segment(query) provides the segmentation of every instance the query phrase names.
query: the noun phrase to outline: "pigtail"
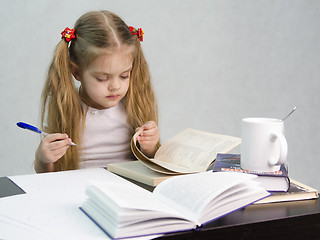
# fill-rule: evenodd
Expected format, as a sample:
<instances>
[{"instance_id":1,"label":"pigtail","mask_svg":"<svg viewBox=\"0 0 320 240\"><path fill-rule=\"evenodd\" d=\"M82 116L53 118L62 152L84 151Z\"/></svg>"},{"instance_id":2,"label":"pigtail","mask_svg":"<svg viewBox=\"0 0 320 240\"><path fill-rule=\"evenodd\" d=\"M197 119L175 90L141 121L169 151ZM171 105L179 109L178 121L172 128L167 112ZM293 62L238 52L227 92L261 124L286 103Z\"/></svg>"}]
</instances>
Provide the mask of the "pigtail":
<instances>
[{"instance_id":1,"label":"pigtail","mask_svg":"<svg viewBox=\"0 0 320 240\"><path fill-rule=\"evenodd\" d=\"M79 156L79 150L77 146L81 146L80 128L83 117L83 113L79 97L70 70L70 66L68 50L68 43L63 40L57 45L53 59L50 65L46 81L42 95L42 116L41 118L42 126L46 128L49 133L66 133L77 145L69 148L64 156L55 163L55 170L69 170L78 168ZM47 126L44 126L46 115L47 117Z\"/></svg>"},{"instance_id":2,"label":"pigtail","mask_svg":"<svg viewBox=\"0 0 320 240\"><path fill-rule=\"evenodd\" d=\"M155 121L158 126L158 111L154 92L153 91L151 82L149 69L146 61L140 44L140 41L137 37L136 43L137 47L136 53L134 57L129 88L125 101L128 117L128 122L132 125L134 129L141 126L146 122L151 120ZM161 145L158 143L158 147Z\"/></svg>"}]
</instances>

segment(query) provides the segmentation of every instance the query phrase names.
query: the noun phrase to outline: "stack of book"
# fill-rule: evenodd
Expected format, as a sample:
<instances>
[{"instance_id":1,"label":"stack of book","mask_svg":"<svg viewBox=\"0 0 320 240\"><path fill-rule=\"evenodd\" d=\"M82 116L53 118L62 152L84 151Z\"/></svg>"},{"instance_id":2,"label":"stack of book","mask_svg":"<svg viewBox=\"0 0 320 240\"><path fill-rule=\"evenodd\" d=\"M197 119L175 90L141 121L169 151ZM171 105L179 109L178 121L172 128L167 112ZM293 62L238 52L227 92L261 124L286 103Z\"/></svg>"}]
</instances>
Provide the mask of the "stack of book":
<instances>
[{"instance_id":1,"label":"stack of book","mask_svg":"<svg viewBox=\"0 0 320 240\"><path fill-rule=\"evenodd\" d=\"M280 192L288 191L290 184L290 180L288 174L287 168L285 164L281 165L280 170L273 172L257 172L245 170L241 168L240 161L240 154L218 154L216 160L214 164L213 171L216 172L236 172L254 174L258 176L257 181L259 181L264 188L268 191L277 192L282 191Z\"/></svg>"},{"instance_id":2,"label":"stack of book","mask_svg":"<svg viewBox=\"0 0 320 240\"><path fill-rule=\"evenodd\" d=\"M240 154L218 154L215 162L213 166L213 172L236 172L253 174L258 176L256 179L265 189L272 194L268 197L257 202L254 204L271 203L289 201L303 200L312 199L318 198L318 191L310 186L304 184L293 179L288 177L288 170L285 164L281 165L280 170L275 172L255 172L242 169L240 165Z\"/></svg>"},{"instance_id":3,"label":"stack of book","mask_svg":"<svg viewBox=\"0 0 320 240\"><path fill-rule=\"evenodd\" d=\"M272 195L256 203L266 203L310 199L317 198L318 194L317 190L290 178L286 166L282 165L279 171L269 173L244 171L240 166L240 154L228 154L229 151L241 143L241 139L235 137L210 133L192 129L186 129L171 138L160 147L153 159L149 158L142 153L137 146L136 141L139 132L132 138L131 145L132 150L138 160L130 162L110 164L107 167L108 170L119 175L135 181L155 188L158 184L167 179L178 175L209 171L218 172L236 172L253 174L258 176L255 181L260 182L264 189L272 193Z\"/></svg>"}]
</instances>

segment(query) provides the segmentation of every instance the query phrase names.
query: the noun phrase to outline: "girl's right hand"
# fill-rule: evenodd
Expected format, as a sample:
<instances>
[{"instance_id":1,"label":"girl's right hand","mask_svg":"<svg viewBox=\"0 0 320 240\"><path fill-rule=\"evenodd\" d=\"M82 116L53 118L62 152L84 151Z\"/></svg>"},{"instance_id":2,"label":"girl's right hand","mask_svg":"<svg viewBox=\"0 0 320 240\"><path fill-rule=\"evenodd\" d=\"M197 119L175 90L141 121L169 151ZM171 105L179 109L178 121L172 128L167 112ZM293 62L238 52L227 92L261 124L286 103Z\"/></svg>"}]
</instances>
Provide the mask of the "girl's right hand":
<instances>
[{"instance_id":1,"label":"girl's right hand","mask_svg":"<svg viewBox=\"0 0 320 240\"><path fill-rule=\"evenodd\" d=\"M71 141L67 134L64 134L56 133L54 134L50 134L44 137L39 145L35 155L37 161L41 162L43 164L51 164L59 160L66 152L70 145Z\"/></svg>"}]
</instances>

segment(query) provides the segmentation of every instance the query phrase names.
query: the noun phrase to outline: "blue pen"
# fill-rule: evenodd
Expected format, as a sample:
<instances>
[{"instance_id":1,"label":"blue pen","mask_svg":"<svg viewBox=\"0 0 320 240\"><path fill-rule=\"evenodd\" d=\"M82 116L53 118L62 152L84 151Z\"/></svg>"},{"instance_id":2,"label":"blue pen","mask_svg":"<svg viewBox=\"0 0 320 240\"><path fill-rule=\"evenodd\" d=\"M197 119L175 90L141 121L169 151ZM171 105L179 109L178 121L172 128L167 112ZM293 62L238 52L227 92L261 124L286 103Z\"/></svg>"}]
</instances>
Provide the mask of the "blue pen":
<instances>
[{"instance_id":1,"label":"blue pen","mask_svg":"<svg viewBox=\"0 0 320 240\"><path fill-rule=\"evenodd\" d=\"M23 122L18 122L17 125L18 126L21 128L29 130L42 135L45 136L49 134L47 133L42 131L36 127ZM75 143L71 142L70 145L76 145Z\"/></svg>"}]
</instances>

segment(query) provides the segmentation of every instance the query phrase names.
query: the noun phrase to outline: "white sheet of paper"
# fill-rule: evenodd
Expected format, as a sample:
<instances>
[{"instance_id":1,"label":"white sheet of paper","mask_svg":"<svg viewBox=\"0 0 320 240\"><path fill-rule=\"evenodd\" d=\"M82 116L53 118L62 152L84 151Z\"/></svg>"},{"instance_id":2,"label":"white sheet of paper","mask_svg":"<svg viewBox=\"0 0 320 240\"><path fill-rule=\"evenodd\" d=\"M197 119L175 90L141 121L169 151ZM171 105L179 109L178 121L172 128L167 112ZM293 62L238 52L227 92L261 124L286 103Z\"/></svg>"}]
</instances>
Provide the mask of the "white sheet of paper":
<instances>
[{"instance_id":1,"label":"white sheet of paper","mask_svg":"<svg viewBox=\"0 0 320 240\"><path fill-rule=\"evenodd\" d=\"M130 184L125 180L101 168L87 169L72 171L67 171L54 173L36 174L8 177L23 189L26 194L0 198L0 239L78 239L108 239L108 236L79 209L87 197L84 192L86 186L93 181L104 181L122 184Z\"/></svg>"}]
</instances>

